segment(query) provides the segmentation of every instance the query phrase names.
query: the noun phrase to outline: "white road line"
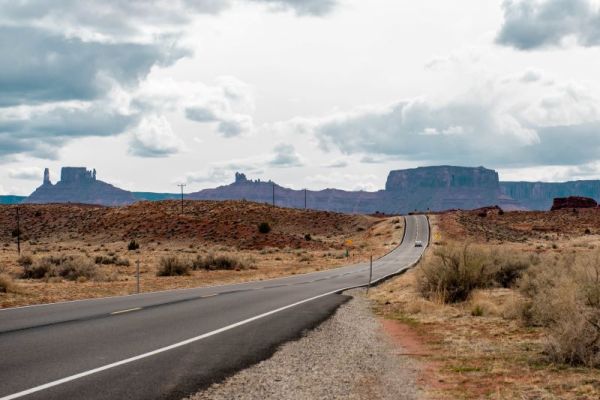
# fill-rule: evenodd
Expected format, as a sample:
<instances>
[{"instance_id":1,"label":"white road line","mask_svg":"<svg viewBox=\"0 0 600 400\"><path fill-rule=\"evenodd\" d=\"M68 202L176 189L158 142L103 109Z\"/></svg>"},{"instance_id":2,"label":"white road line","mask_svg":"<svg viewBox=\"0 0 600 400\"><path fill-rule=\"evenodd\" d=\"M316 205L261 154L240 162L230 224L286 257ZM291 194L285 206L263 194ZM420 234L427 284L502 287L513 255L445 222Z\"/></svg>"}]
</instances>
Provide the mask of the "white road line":
<instances>
[{"instance_id":1,"label":"white road line","mask_svg":"<svg viewBox=\"0 0 600 400\"><path fill-rule=\"evenodd\" d=\"M114 315L130 312L140 310L143 308L141 307L137 307L135 308L134 308L123 310L112 312L109 314Z\"/></svg>"},{"instance_id":2,"label":"white road line","mask_svg":"<svg viewBox=\"0 0 600 400\"><path fill-rule=\"evenodd\" d=\"M152 351L86 371L57 380L0 398L0 400L10 400L19 398L72 381L91 375L145 358L171 350L221 333L288 309L302 304L308 302L339 292L341 290L335 290L294 303L238 322L210 332Z\"/></svg>"},{"instance_id":3,"label":"white road line","mask_svg":"<svg viewBox=\"0 0 600 400\"><path fill-rule=\"evenodd\" d=\"M219 293L215 293L211 294L200 296L202 298L206 298L213 297L219 295Z\"/></svg>"}]
</instances>

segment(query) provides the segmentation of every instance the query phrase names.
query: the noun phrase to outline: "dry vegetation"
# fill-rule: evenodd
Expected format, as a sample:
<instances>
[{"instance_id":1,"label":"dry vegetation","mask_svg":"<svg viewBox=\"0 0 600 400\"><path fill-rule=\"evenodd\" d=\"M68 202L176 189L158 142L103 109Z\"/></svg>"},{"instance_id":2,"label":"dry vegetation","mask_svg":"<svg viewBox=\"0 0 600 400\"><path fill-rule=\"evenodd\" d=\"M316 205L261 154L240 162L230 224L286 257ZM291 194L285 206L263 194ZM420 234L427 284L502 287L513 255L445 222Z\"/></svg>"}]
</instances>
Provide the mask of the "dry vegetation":
<instances>
[{"instance_id":1,"label":"dry vegetation","mask_svg":"<svg viewBox=\"0 0 600 400\"><path fill-rule=\"evenodd\" d=\"M142 291L150 291L244 281L310 272L368 259L369 254L382 255L397 245L402 237L403 227L402 218L383 218L306 210L289 209L242 201L185 201L184 213L180 215L180 201L142 202L130 206L115 208L74 204L34 205L20 206L22 257L16 255L15 206L0 206L0 307L134 293L136 262L140 263ZM346 246L350 251L350 258L345 257Z\"/></svg>"},{"instance_id":2,"label":"dry vegetation","mask_svg":"<svg viewBox=\"0 0 600 400\"><path fill-rule=\"evenodd\" d=\"M419 266L405 275L386 283L372 292L378 311L405 333L397 338L423 361L421 382L429 397L439 399L469 398L516 399L600 399L600 271L600 210L561 211L544 213L514 212L501 213L496 208L469 212L454 212L433 216L432 221L434 243Z\"/></svg>"}]
</instances>

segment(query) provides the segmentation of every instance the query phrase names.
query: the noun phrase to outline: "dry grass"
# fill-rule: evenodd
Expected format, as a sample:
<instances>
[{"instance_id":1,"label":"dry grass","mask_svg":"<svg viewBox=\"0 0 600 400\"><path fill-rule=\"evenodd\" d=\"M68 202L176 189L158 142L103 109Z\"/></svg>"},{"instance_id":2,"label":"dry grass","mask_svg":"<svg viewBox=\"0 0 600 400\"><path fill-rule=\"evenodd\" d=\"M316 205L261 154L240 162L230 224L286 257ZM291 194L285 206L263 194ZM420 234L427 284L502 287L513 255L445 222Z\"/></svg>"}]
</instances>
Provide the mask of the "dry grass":
<instances>
[{"instance_id":1,"label":"dry grass","mask_svg":"<svg viewBox=\"0 0 600 400\"><path fill-rule=\"evenodd\" d=\"M591 254L570 254L552 258L528 272L521 283L521 289L527 298L522 307L522 316L525 323L529 325L546 327L549 334L545 352L549 359L554 362L591 367L600 367L600 251L595 251Z\"/></svg>"},{"instance_id":2,"label":"dry grass","mask_svg":"<svg viewBox=\"0 0 600 400\"><path fill-rule=\"evenodd\" d=\"M0 293L18 293L17 288L14 282L14 281L9 275L5 274L0 274Z\"/></svg>"},{"instance_id":3,"label":"dry grass","mask_svg":"<svg viewBox=\"0 0 600 400\"><path fill-rule=\"evenodd\" d=\"M418 271L422 266L373 290L370 295L375 301L377 312L401 325L419 340L422 349L418 355L422 368L420 380L428 398L441 399L600 399L600 369L590 367L594 358L582 357L578 360L556 356L560 354L576 354L583 349L588 356L594 347L589 345L597 336L595 332L582 329L582 321L589 321L590 304L596 304L596 271L592 246L597 248L600 243L592 237L585 238L586 246L576 248L575 261L572 252L559 251L565 247L570 248L574 237L556 241L558 249L549 249L539 254L526 243L510 245L486 245L488 252L501 251L524 254L526 259L533 255L539 258L539 262L533 263L519 282L519 287L503 288L496 284L491 287L474 289L465 301L447 305L435 298L431 299L424 298L418 288ZM532 306L532 301L537 302L535 315L545 320L531 325L522 320L523 311ZM433 217L432 224L434 241L442 244L448 242L448 237L438 224L439 218ZM434 251L427 251L423 264L435 261ZM551 328L558 316L563 323L555 325L556 331ZM409 342L406 347L416 347ZM574 361L577 366L569 366Z\"/></svg>"}]
</instances>

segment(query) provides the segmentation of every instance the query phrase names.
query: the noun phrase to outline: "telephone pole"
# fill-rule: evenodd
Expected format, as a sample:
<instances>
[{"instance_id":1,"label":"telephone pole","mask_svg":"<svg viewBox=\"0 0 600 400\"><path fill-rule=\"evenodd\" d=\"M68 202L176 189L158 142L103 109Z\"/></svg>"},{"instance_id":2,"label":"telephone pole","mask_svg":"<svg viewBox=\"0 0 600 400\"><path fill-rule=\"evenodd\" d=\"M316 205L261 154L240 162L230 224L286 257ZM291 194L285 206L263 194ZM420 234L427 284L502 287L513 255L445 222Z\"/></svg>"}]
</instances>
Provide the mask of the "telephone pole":
<instances>
[{"instance_id":1,"label":"telephone pole","mask_svg":"<svg viewBox=\"0 0 600 400\"><path fill-rule=\"evenodd\" d=\"M307 189L304 189L304 208L306 211L307 207Z\"/></svg>"},{"instance_id":2,"label":"telephone pole","mask_svg":"<svg viewBox=\"0 0 600 400\"><path fill-rule=\"evenodd\" d=\"M272 186L272 205L274 208L275 204L275 184L273 181Z\"/></svg>"},{"instance_id":3,"label":"telephone pole","mask_svg":"<svg viewBox=\"0 0 600 400\"><path fill-rule=\"evenodd\" d=\"M18 253L20 256L20 210L18 205L16 208L16 225L17 247Z\"/></svg>"},{"instance_id":4,"label":"telephone pole","mask_svg":"<svg viewBox=\"0 0 600 400\"><path fill-rule=\"evenodd\" d=\"M183 214L184 201L184 186L185 188L186 184L178 184L177 187L178 185L181 189L181 214Z\"/></svg>"}]
</instances>

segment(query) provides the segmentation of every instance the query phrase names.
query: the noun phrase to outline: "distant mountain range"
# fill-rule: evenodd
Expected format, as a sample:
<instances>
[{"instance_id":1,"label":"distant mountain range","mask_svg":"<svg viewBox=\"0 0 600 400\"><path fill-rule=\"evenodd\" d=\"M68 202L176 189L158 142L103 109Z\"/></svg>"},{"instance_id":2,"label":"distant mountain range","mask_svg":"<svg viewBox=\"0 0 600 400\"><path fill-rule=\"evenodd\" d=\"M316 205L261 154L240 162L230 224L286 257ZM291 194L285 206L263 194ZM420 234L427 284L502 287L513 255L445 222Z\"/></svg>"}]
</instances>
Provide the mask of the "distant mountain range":
<instances>
[{"instance_id":1,"label":"distant mountain range","mask_svg":"<svg viewBox=\"0 0 600 400\"><path fill-rule=\"evenodd\" d=\"M496 171L480 167L432 166L392 171L388 175L385 189L373 192L332 189L318 190L295 190L281 186L271 181L250 180L242 173L236 173L234 183L187 194L185 199L212 200L245 200L267 203L275 202L277 206L355 213L405 213L413 211L438 211L450 209L472 209L496 204L506 210L549 210L555 197L578 196L590 197L600 202L600 180L555 183L535 182L500 182ZM85 203L112 206L128 204L143 200L154 201L180 198L180 194L172 193L132 192L121 189L97 179L95 171L80 167L64 167L61 171L61 179L54 185L50 180L49 171L45 170L43 183L29 197L11 196L0 196L0 204L29 203Z\"/></svg>"}]
</instances>

